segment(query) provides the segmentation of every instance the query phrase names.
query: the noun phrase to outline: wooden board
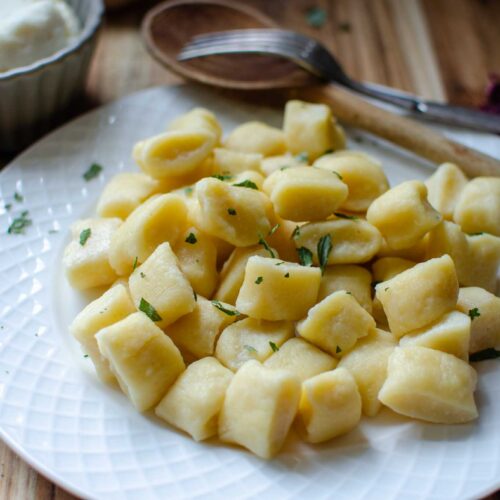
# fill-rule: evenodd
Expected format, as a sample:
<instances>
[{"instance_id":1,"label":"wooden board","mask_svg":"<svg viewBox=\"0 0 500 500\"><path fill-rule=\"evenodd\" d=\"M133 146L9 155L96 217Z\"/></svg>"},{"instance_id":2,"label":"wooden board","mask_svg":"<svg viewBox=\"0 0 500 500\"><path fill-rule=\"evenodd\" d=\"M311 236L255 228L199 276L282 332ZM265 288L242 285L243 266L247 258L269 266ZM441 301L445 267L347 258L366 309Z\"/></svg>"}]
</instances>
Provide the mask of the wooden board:
<instances>
[{"instance_id":1,"label":"wooden board","mask_svg":"<svg viewBox=\"0 0 500 500\"><path fill-rule=\"evenodd\" d=\"M384 84L415 92L427 98L467 105L476 105L482 102L489 72L500 72L500 0L334 0L247 0L248 3L260 8L283 26L310 34L320 39L336 54L348 73L356 78ZM156 2L141 0L138 4L110 13L102 33L87 86L87 96L72 111L72 115L150 86L180 82L178 77L167 72L149 57L138 36L138 28L144 12ZM74 498L34 471L0 442L0 500L66 500ZM306 16L307 10L315 5L326 10L328 19L320 29L308 26Z\"/></svg>"}]
</instances>

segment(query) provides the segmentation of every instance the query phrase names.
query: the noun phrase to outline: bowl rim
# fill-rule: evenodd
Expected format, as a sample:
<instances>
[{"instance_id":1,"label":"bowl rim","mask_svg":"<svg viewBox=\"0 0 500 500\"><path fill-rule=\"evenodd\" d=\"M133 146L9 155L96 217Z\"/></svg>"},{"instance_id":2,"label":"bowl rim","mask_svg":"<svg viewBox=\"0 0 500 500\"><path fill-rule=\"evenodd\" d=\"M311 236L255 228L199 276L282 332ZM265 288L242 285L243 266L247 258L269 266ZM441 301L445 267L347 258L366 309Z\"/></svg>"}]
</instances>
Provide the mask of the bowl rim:
<instances>
[{"instance_id":1,"label":"bowl rim","mask_svg":"<svg viewBox=\"0 0 500 500\"><path fill-rule=\"evenodd\" d=\"M54 63L64 60L95 36L102 23L105 10L103 0L84 0L90 3L93 8L90 13L90 19L87 20L82 30L75 40L66 47L49 56L34 62L29 65L12 69L0 74L0 83L14 79L26 75L30 75L35 73Z\"/></svg>"}]
</instances>

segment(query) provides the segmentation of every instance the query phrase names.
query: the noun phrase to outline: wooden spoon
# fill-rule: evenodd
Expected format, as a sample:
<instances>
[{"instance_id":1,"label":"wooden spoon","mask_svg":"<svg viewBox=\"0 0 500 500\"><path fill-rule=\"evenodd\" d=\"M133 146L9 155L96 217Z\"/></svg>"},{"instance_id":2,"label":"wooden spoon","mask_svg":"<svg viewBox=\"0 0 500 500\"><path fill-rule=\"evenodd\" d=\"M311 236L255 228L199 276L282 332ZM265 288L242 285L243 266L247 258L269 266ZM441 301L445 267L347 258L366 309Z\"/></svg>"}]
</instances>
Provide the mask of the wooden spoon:
<instances>
[{"instance_id":1,"label":"wooden spoon","mask_svg":"<svg viewBox=\"0 0 500 500\"><path fill-rule=\"evenodd\" d=\"M341 87L333 84L318 85L318 80L289 61L274 57L257 55L215 56L182 62L177 61L176 57L183 45L194 36L199 34L230 29L277 27L275 22L260 12L246 5L228 0L169 0L156 6L147 13L142 24L142 35L151 54L162 64L187 79L227 89L251 90L278 89L293 89L273 95L280 104L290 97L329 104L337 118L345 124L363 129L398 145L436 163L451 162L460 166L468 176L500 176L500 161L449 139L438 133L410 119L395 114L373 105Z\"/></svg>"}]
</instances>

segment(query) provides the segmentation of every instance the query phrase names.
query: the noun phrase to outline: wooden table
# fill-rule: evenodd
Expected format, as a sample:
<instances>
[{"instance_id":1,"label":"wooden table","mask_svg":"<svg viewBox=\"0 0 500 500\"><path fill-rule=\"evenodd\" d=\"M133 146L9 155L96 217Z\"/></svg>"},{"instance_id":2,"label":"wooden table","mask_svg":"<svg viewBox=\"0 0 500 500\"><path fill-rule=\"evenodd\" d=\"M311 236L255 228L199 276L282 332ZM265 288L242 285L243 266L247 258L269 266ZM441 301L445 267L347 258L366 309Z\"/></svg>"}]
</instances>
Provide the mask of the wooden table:
<instances>
[{"instance_id":1,"label":"wooden table","mask_svg":"<svg viewBox=\"0 0 500 500\"><path fill-rule=\"evenodd\" d=\"M247 1L260 8L284 26L310 34L320 39L335 52L349 74L357 78L389 85L414 92L429 98L467 105L477 105L482 103L489 73L500 73L500 0L255 0ZM91 71L85 100L75 107L74 114L150 86L178 82L179 78L167 72L148 56L138 35L138 27L143 14L155 2L142 0L137 5L110 13L103 31ZM0 442L0 500L41 500L74 498L33 470ZM307 25L306 11L313 6L325 8L328 19L320 29Z\"/></svg>"}]
</instances>

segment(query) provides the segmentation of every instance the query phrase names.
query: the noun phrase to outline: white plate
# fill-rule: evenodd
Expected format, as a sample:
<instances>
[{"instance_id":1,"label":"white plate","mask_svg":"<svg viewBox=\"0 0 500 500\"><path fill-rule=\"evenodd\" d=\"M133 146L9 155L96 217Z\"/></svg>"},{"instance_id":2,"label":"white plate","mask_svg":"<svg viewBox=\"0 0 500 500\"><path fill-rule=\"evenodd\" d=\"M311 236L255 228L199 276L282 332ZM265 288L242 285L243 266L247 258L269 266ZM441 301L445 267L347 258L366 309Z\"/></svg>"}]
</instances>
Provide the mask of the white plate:
<instances>
[{"instance_id":1,"label":"white plate","mask_svg":"<svg viewBox=\"0 0 500 500\"><path fill-rule=\"evenodd\" d=\"M58 130L20 156L0 174L1 204L13 203L11 212L0 211L0 435L11 447L44 474L76 494L94 498L252 498L269 499L292 498L463 498L480 496L500 487L500 390L498 361L479 363L480 380L477 397L481 418L470 425L442 426L413 422L386 411L374 419L364 419L361 426L349 435L322 446L308 446L291 437L282 453L273 461L265 462L240 449L223 446L215 442L198 444L148 415L137 414L122 394L103 386L94 376L91 365L68 335L67 326L86 300L68 287L61 271L61 254L67 239L67 228L73 220L91 214L102 187L117 171L135 169L129 155L135 140L160 132L171 118L196 106L205 106L217 112L226 130L245 120L260 119L278 126L282 115L274 110L243 105L198 87L182 88L152 88L99 109ZM352 146L375 154L383 161L392 183L411 178L424 178L431 170L422 161L366 137L360 143L352 142ZM500 158L499 138L473 133L455 132L454 136ZM23 210L29 210L34 222L24 235L5 235L12 218ZM94 160L106 167L99 178L86 183L81 175ZM25 196L22 204L11 200L15 190ZM48 232L58 228L58 235ZM362 137L357 131L351 137Z\"/></svg>"}]
</instances>

